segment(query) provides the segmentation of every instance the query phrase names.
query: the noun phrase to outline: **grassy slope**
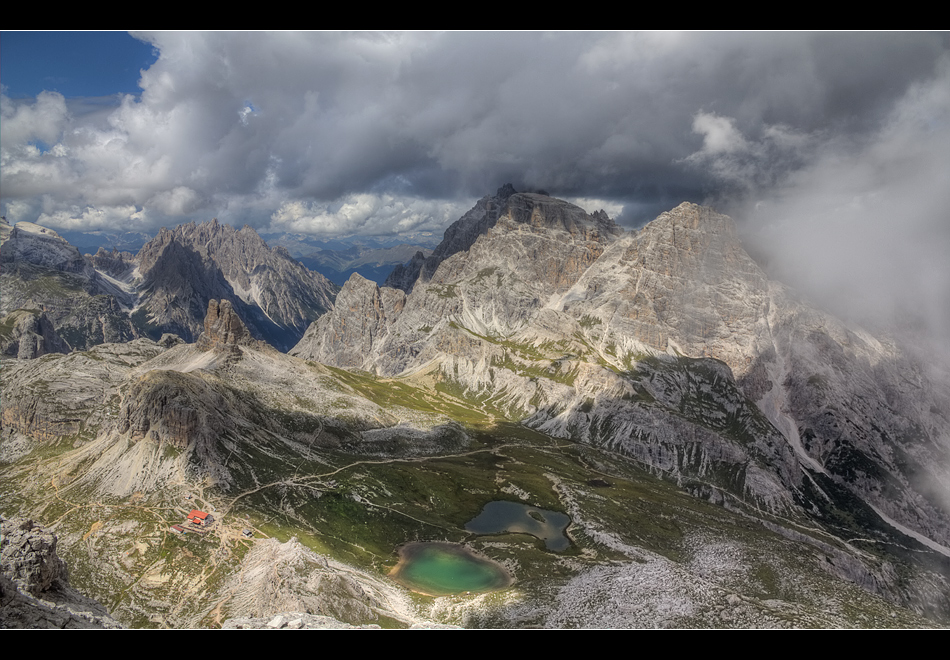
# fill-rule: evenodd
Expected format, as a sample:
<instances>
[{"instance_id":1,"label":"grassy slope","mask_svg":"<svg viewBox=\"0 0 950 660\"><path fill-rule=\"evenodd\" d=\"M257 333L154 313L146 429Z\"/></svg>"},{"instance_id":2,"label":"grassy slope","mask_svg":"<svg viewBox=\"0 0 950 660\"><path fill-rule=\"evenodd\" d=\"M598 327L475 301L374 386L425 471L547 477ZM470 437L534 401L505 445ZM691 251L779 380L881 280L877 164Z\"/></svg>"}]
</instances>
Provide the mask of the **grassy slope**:
<instances>
[{"instance_id":1,"label":"grassy slope","mask_svg":"<svg viewBox=\"0 0 950 660\"><path fill-rule=\"evenodd\" d=\"M717 591L737 591L760 611L772 600L795 604L778 618L789 625L920 625L923 620L829 577L820 569L821 552L767 531L737 504L735 512L694 499L623 457L596 448L558 440L503 419L463 398L403 381L380 381L367 375L331 370L342 389L351 389L386 407L397 406L449 416L466 426L471 440L466 449L450 448L448 455L383 459L335 450L321 450L318 455L285 457L283 464L297 467L263 485L244 483L225 495L192 480L160 492L104 501L72 474L57 473L62 457L71 451L71 444L50 443L3 469L0 490L6 515L26 511L58 532L74 585L106 604L124 624L134 626L214 625L216 611L226 607L227 596L217 592L251 545L239 535L243 527L284 541L295 537L314 550L367 570L383 574L395 564L398 545L415 539L463 542L510 567L518 582L509 594L489 597L415 598L423 614L470 625L544 625L545 608L513 613L512 597L520 604L547 602L559 587L595 568L631 562L631 546L643 561L673 562L695 577L696 539L719 539L741 550L747 564L740 577L704 576ZM572 547L563 553L546 552L541 541L518 533L477 537L464 531L464 523L476 515L487 502L499 499L519 501L572 514ZM219 521L215 532L178 537L167 530L193 507L215 510ZM714 625L718 619L706 611L673 621L678 625ZM820 618L829 601L835 603L836 616ZM611 483L609 487L588 485L596 478ZM834 538L819 534L823 542L840 545ZM726 625L743 625L744 620L722 621Z\"/></svg>"}]
</instances>

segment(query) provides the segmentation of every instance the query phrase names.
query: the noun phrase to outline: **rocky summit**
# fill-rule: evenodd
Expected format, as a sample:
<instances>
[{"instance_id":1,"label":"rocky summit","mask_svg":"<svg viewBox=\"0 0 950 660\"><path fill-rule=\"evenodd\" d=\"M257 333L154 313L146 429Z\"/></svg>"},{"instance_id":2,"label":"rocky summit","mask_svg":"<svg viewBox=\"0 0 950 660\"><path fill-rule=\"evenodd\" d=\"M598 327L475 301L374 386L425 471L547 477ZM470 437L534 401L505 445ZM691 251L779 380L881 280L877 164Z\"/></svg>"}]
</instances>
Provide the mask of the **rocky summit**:
<instances>
[{"instance_id":1,"label":"rocky summit","mask_svg":"<svg viewBox=\"0 0 950 660\"><path fill-rule=\"evenodd\" d=\"M139 289L144 292L141 310L147 312L149 325L192 342L200 332L207 303L214 298L228 300L243 318L251 334L270 343L282 351L296 343L310 322L331 308L336 289L326 278L305 268L281 248L270 249L252 228L246 226L240 230L214 221L206 223L181 225L173 230L164 229L140 251L136 258L138 265L135 277Z\"/></svg>"},{"instance_id":2,"label":"rocky summit","mask_svg":"<svg viewBox=\"0 0 950 660\"><path fill-rule=\"evenodd\" d=\"M950 374L935 356L927 365L895 337L869 331L816 308L770 277L744 249L731 218L686 202L633 233L563 200L504 186L449 227L440 246L396 269L382 286L354 273L336 296L254 235L213 222L164 230L133 259L104 252L91 261L136 291L139 319L180 336L146 337L60 352L38 313L19 311L6 325L11 347L4 356L0 477L4 513L54 521L74 581L103 602L124 626L237 627L289 617L299 626L320 625L319 615L349 625L503 627L918 627L950 624ZM495 593L415 596L388 577L406 543L421 541L460 544L510 570L515 585ZM466 524L498 500L569 516L567 551L551 551L541 538L512 527L486 534L468 531ZM211 515L207 525L186 521L196 508ZM286 355L274 336L293 337L299 338Z\"/></svg>"}]
</instances>

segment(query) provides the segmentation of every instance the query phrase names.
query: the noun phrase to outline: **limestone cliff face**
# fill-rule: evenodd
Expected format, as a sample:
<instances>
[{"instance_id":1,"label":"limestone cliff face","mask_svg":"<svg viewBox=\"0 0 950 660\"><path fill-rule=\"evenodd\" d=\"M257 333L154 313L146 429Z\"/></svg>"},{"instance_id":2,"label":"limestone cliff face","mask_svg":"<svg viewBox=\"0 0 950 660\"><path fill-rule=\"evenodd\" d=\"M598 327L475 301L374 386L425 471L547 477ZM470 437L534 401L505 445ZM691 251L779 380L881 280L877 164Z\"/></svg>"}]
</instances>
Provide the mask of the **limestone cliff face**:
<instances>
[{"instance_id":1,"label":"limestone cliff face","mask_svg":"<svg viewBox=\"0 0 950 660\"><path fill-rule=\"evenodd\" d=\"M587 319L591 338L616 344L618 353L636 353L641 349L631 339L642 344L649 350L667 352L675 349L686 355L712 357L725 361L739 378L743 376L756 356L768 350L769 343L767 318L770 304L768 278L742 248L731 219L694 204L684 203L671 211L664 213L637 233L626 236L611 247L560 302L559 309L578 319Z\"/></svg>"},{"instance_id":2,"label":"limestone cliff face","mask_svg":"<svg viewBox=\"0 0 950 660\"><path fill-rule=\"evenodd\" d=\"M862 515L888 529L900 524L950 549L950 440L946 420L950 391L895 344L845 324L801 301L765 274L742 247L731 218L688 202L663 214L639 231L624 233L607 218L542 195L502 192L485 198L446 232L445 239L429 259L415 259L399 284L409 294L392 305L397 289L350 282L336 310L316 324L293 353L390 377L418 375L452 384L471 396L490 401L510 417L557 436L613 447L676 479L687 488L710 499L738 496L785 515L846 507L864 507Z\"/></svg>"},{"instance_id":3,"label":"limestone cliff face","mask_svg":"<svg viewBox=\"0 0 950 660\"><path fill-rule=\"evenodd\" d=\"M351 280L343 290L335 310L316 324L292 353L343 367L366 369L387 377L425 372L494 402L513 417L553 435L616 447L665 473L686 480L699 479L781 512L791 511L800 473L794 451L742 391L732 371L747 367L767 326L768 280L742 250L730 219L694 205L682 205L636 234L626 234L601 212L591 215L574 205L542 195L513 193L502 200L488 197L447 232L445 241L433 254L442 260L428 278L423 269L408 296L397 305L380 304L397 291ZM674 354L676 349L710 360L682 364L674 359L637 371L637 361L653 353ZM668 391L655 391L660 381ZM709 396L707 406L696 403Z\"/></svg>"},{"instance_id":4,"label":"limestone cliff face","mask_svg":"<svg viewBox=\"0 0 950 660\"><path fill-rule=\"evenodd\" d=\"M205 223L180 225L173 230L164 229L137 254L139 284L150 323L159 331L176 333L187 341L194 341L200 333L208 302L213 299L228 300L254 336L267 341L280 350L286 350L296 344L309 324L332 307L335 288L325 277L306 269L281 248L270 249L252 228L246 226L240 230L214 221Z\"/></svg>"}]
</instances>

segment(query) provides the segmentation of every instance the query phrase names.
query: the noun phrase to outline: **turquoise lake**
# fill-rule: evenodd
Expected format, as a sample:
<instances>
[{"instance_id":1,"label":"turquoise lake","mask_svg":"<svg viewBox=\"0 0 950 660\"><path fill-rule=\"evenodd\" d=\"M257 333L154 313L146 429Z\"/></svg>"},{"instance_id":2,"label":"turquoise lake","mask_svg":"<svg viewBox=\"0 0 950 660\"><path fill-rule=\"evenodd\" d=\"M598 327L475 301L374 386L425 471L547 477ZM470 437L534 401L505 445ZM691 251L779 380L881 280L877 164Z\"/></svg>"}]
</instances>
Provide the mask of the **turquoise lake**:
<instances>
[{"instance_id":1,"label":"turquoise lake","mask_svg":"<svg viewBox=\"0 0 950 660\"><path fill-rule=\"evenodd\" d=\"M504 588L511 584L512 578L500 564L474 554L461 546L445 543L422 542L407 544L400 549L400 561L389 576L415 591L434 596L439 596L467 592L482 592Z\"/></svg>"}]
</instances>

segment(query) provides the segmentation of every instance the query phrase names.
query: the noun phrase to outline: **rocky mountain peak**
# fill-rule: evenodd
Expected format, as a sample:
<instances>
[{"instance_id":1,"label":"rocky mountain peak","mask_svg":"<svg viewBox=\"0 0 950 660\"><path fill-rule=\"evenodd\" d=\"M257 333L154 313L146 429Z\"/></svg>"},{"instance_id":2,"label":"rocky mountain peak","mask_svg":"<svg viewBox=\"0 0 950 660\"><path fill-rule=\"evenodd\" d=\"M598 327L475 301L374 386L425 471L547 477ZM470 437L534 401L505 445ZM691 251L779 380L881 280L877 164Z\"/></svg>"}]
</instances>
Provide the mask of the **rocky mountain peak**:
<instances>
[{"instance_id":1,"label":"rocky mountain peak","mask_svg":"<svg viewBox=\"0 0 950 660\"><path fill-rule=\"evenodd\" d=\"M517 192L511 183L507 183L502 186L496 191L496 198L504 200Z\"/></svg>"},{"instance_id":2,"label":"rocky mountain peak","mask_svg":"<svg viewBox=\"0 0 950 660\"><path fill-rule=\"evenodd\" d=\"M197 343L199 350L209 350L217 346L248 346L258 344L251 336L242 320L234 310L230 300L212 300L208 302L208 307L204 322L204 331L200 336Z\"/></svg>"},{"instance_id":3,"label":"rocky mountain peak","mask_svg":"<svg viewBox=\"0 0 950 660\"><path fill-rule=\"evenodd\" d=\"M624 233L602 210L590 215L581 208L562 200L538 193L518 193L510 183L498 189L495 196L486 196L479 200L474 207L446 230L442 241L428 258L418 254L407 265L396 267L384 285L411 292L417 281L429 281L443 261L458 253L468 251L481 236L503 230L495 227L500 221L505 225L504 230L525 229L539 233L554 230L567 232L573 241L590 241L605 244Z\"/></svg>"},{"instance_id":4,"label":"rocky mountain peak","mask_svg":"<svg viewBox=\"0 0 950 660\"><path fill-rule=\"evenodd\" d=\"M374 343L388 336L391 327L405 306L406 294L402 290L388 287L380 288L373 282L354 273L339 292L334 311L322 317L310 327L302 340L290 353L296 356L340 365L348 368L371 369Z\"/></svg>"},{"instance_id":5,"label":"rocky mountain peak","mask_svg":"<svg viewBox=\"0 0 950 660\"><path fill-rule=\"evenodd\" d=\"M311 322L331 308L335 292L335 286L321 274L312 272L291 257L286 250L271 249L252 227L246 226L240 230L216 220L199 224L191 223L178 226L172 231L164 229L141 250L137 258L143 289L150 293L145 303L152 323L161 331L175 333L190 341L201 332L203 314L211 300L228 300L247 325L249 334L266 340L280 350L287 350L297 342Z\"/></svg>"},{"instance_id":6,"label":"rocky mountain peak","mask_svg":"<svg viewBox=\"0 0 950 660\"><path fill-rule=\"evenodd\" d=\"M684 202L670 211L664 212L642 229L640 234L643 239L668 243L679 249L693 250L707 247L714 244L741 249L734 221L728 216L719 213L711 208L688 202Z\"/></svg>"},{"instance_id":7,"label":"rocky mountain peak","mask_svg":"<svg viewBox=\"0 0 950 660\"><path fill-rule=\"evenodd\" d=\"M13 264L19 262L32 264L64 272L80 274L92 278L93 271L76 248L69 243L53 230L30 222L19 222L9 231L0 249L0 261L6 264Z\"/></svg>"},{"instance_id":8,"label":"rocky mountain peak","mask_svg":"<svg viewBox=\"0 0 950 660\"><path fill-rule=\"evenodd\" d=\"M565 231L575 240L592 240L601 242L623 234L623 230L603 212L591 215L579 207L568 202L545 195L533 193L516 193L508 197L501 215L515 225L527 225L534 229L549 229Z\"/></svg>"}]
</instances>

